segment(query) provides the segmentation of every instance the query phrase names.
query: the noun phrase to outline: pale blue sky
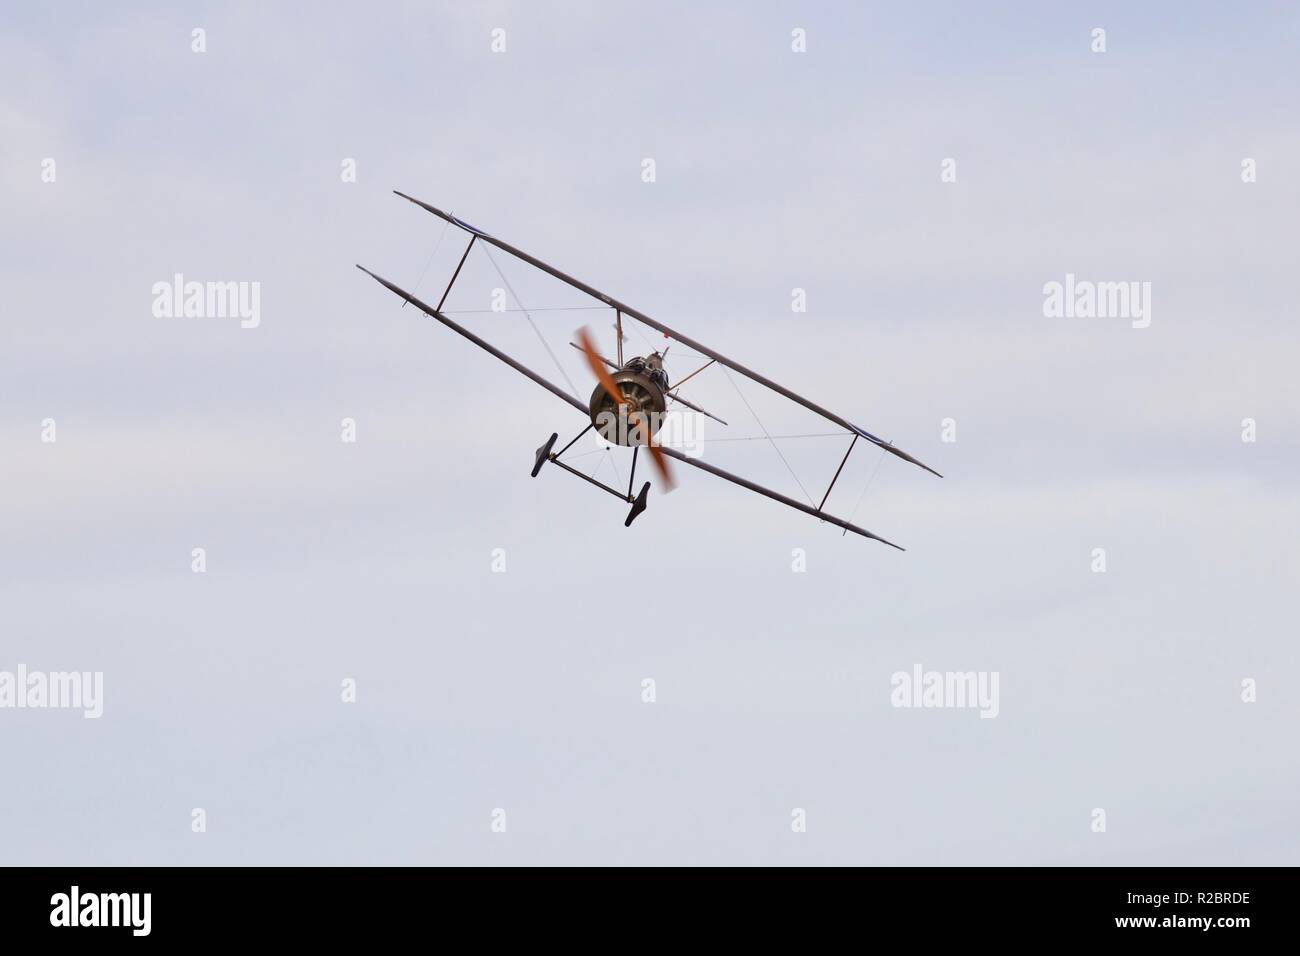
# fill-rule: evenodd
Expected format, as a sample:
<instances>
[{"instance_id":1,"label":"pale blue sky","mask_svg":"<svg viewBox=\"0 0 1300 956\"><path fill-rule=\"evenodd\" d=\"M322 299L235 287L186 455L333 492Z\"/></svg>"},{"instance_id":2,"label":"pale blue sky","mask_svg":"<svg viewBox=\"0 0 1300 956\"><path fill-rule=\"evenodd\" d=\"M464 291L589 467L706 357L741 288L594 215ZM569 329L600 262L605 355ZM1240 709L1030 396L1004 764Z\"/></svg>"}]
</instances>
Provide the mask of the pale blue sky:
<instances>
[{"instance_id":1,"label":"pale blue sky","mask_svg":"<svg viewBox=\"0 0 1300 956\"><path fill-rule=\"evenodd\" d=\"M1290 4L905 4L413 4L63 5L0 14L0 449L0 669L104 671L104 717L0 710L0 863L1297 863L1295 582L1300 571L1295 310L1300 16ZM627 530L619 503L551 469L530 481L532 449L583 424L572 410L410 309L351 266L356 262L435 300L460 249L439 221L390 194L394 187L451 210L876 431L944 472L942 481L892 459L855 452L831 503L863 524L910 549L901 555L694 472ZM891 709L889 676L913 667L1000 672L1000 716ZM1152 282L1153 325L1042 317L1042 285L1066 276ZM174 275L261 283L261 323L153 318L150 287ZM706 456L797 495L770 446L716 442ZM531 329L516 315L467 317L475 329L558 379ZM691 395L748 436L758 431L724 376L702 377ZM786 455L810 489L824 489L843 446L792 441ZM582 314L537 314L539 327L583 390L592 384L567 342ZM498 259L528 306L573 305L574 296ZM495 273L474 259L448 306L485 309ZM772 430L821 427L745 388ZM190 833L191 807L208 810L209 833ZM358 680L358 704L339 703L342 678ZM489 833L492 808L507 808L508 833ZM358 420L358 443L339 442L341 418ZM791 808L808 810L808 833L790 833ZM807 289L808 313L790 313L791 288ZM1108 833L1089 832L1092 808L1107 809ZM190 549L203 546L209 572L190 573ZM1106 28L1108 53L1089 52L1092 28ZM808 53L790 52L792 28L808 30ZM1258 680L1258 703L1238 699L1244 677ZM1258 161L1258 183L1241 183L1242 158ZM939 182L944 157L957 159L958 182ZM42 419L57 420L57 444L40 443ZM207 53L190 52L192 28L207 30ZM1095 547L1107 549L1108 573L1090 573ZM793 548L807 551L808 573L790 572ZM957 420L957 443L940 442L942 419ZM658 702L640 703L644 677L656 679ZM491 574L492 549L506 549L507 573ZM656 159L658 182L641 182L642 158ZM358 182L340 182L343 159L357 160ZM506 29L507 53L488 48L495 27Z\"/></svg>"}]
</instances>

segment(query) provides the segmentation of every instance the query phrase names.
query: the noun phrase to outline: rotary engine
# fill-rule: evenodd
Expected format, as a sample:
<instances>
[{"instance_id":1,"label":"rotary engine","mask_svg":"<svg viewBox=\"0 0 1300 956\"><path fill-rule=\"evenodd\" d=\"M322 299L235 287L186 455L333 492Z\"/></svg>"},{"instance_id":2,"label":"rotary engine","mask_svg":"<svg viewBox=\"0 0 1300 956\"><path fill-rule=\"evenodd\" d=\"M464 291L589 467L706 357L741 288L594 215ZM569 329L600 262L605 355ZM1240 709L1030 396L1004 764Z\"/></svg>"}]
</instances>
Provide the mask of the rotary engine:
<instances>
[{"instance_id":1,"label":"rotary engine","mask_svg":"<svg viewBox=\"0 0 1300 956\"><path fill-rule=\"evenodd\" d=\"M637 357L630 360L619 370L611 373L612 380L622 393L625 406L621 410L617 401L599 384L594 391L589 404L591 420L598 433L610 443L627 446L646 444L648 439L658 431L666 408L665 394L668 389L668 380L659 357L656 353L646 358Z\"/></svg>"}]
</instances>

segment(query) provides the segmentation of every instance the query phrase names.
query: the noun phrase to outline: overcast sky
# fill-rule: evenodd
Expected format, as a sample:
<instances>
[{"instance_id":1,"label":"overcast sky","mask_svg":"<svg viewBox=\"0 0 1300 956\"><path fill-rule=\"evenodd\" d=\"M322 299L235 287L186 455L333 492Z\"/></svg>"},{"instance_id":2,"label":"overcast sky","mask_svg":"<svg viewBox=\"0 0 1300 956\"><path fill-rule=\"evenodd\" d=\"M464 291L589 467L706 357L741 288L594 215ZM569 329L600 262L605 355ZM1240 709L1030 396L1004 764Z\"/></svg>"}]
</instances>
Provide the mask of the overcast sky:
<instances>
[{"instance_id":1,"label":"overcast sky","mask_svg":"<svg viewBox=\"0 0 1300 956\"><path fill-rule=\"evenodd\" d=\"M0 864L1300 863L1296 617L1300 545L1296 290L1300 152L1300 14L1292 5L948 3L526 3L9 5L0 19L0 671L102 671L105 712L0 709ZM437 302L465 238L389 190L397 188L457 214L884 436L945 474L941 480L859 443L826 507L906 547L902 554L691 470L627 530L625 505L550 466L530 480L533 450L551 434L576 435L583 417L357 272L355 262ZM796 497L821 497L847 444L840 437L791 439L770 443L722 439L838 430L712 368L686 394L731 424L705 427L705 458ZM584 323L613 351L607 312L538 311L531 315L560 369L521 312L490 313L494 262L476 249L446 304L470 327L585 398L595 383L567 342ZM914 668L999 674L999 714L891 706L891 675ZM156 317L153 285L175 277L260 284L260 319ZM1150 320L1044 316L1045 283L1150 282ZM536 310L592 304L494 251L519 303ZM580 462L626 482L628 458L586 442ZM698 364L680 347L667 361L676 379ZM629 349L665 341L633 329Z\"/></svg>"}]
</instances>

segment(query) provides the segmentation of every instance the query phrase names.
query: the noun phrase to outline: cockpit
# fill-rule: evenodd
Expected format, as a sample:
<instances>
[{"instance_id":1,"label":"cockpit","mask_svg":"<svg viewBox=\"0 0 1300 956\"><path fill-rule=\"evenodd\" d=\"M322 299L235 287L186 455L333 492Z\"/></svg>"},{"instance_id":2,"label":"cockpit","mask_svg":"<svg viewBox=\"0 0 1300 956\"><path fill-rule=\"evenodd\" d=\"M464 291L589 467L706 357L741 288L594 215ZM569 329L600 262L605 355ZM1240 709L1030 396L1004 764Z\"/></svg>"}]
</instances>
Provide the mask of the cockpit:
<instances>
[{"instance_id":1,"label":"cockpit","mask_svg":"<svg viewBox=\"0 0 1300 956\"><path fill-rule=\"evenodd\" d=\"M653 352L647 357L634 357L625 363L624 368L646 375L666 394L669 390L669 380L663 365L662 355L658 352Z\"/></svg>"}]
</instances>

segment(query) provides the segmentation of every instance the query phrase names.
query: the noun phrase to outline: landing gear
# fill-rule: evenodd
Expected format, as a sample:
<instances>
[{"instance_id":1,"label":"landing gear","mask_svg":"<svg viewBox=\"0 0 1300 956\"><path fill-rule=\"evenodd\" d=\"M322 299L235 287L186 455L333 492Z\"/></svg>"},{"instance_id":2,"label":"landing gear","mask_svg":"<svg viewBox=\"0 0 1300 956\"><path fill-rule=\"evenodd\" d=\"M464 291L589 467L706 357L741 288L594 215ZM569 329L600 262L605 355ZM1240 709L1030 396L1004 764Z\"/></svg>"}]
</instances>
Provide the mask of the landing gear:
<instances>
[{"instance_id":1,"label":"landing gear","mask_svg":"<svg viewBox=\"0 0 1300 956\"><path fill-rule=\"evenodd\" d=\"M543 445L536 449L531 476L535 478L548 461L562 469L606 491L632 506L624 523L626 527L630 526L634 519L646 510L650 482L645 482L640 491L634 498L631 491L634 486L636 465L639 446L633 446L632 469L626 494L589 475L577 470L560 460L560 456L576 443L587 432L596 427L593 423L585 428L558 452L552 451L558 439L558 433L553 433Z\"/></svg>"},{"instance_id":2,"label":"landing gear","mask_svg":"<svg viewBox=\"0 0 1300 956\"><path fill-rule=\"evenodd\" d=\"M637 496L629 513L625 521L625 527L628 527L639 514L646 510L647 504L646 504L648 492L650 488L650 482L645 482L640 492Z\"/></svg>"},{"instance_id":3,"label":"landing gear","mask_svg":"<svg viewBox=\"0 0 1300 956\"><path fill-rule=\"evenodd\" d=\"M548 459L554 445L558 438L558 434L554 433L550 436L549 440L536 450L535 463L530 476L536 478L542 467Z\"/></svg>"}]
</instances>

